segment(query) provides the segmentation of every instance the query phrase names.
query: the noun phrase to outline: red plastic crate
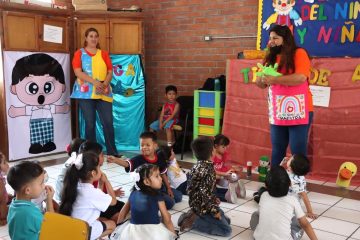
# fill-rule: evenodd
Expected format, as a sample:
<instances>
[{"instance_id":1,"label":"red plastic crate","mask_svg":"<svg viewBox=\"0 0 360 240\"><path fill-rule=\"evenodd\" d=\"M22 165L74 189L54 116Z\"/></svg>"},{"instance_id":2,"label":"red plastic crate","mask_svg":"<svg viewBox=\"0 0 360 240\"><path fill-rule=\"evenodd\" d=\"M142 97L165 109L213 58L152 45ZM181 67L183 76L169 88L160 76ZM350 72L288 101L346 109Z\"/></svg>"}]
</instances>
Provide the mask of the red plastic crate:
<instances>
[{"instance_id":1,"label":"red plastic crate","mask_svg":"<svg viewBox=\"0 0 360 240\"><path fill-rule=\"evenodd\" d=\"M214 126L214 119L210 118L199 118L199 124L202 125Z\"/></svg>"}]
</instances>

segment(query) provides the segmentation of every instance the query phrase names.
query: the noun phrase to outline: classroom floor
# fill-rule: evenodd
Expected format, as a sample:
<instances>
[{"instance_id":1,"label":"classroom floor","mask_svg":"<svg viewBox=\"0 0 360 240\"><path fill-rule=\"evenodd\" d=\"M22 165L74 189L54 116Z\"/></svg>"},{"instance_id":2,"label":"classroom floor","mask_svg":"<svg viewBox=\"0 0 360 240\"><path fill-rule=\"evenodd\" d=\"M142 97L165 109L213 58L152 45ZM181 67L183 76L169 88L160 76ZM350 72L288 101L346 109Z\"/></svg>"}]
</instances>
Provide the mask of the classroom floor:
<instances>
[{"instance_id":1,"label":"classroom floor","mask_svg":"<svg viewBox=\"0 0 360 240\"><path fill-rule=\"evenodd\" d=\"M318 219L311 222L319 240L351 240L360 239L360 201L352 199L310 191L308 195L315 213L320 215ZM252 199L253 193L263 184L255 181L244 180L246 183L247 195L246 199L238 199L238 204L221 203L221 207L227 215L231 218L231 222L233 231L230 237L224 238L208 235L191 230L180 234L180 239L185 240L227 239L240 240L245 240L252 239L253 232L249 229L249 223L251 215L257 208L257 204ZM114 164L110 164L104 163L102 169L107 175L114 188L122 187L125 191L125 197L119 199L125 202L129 196L131 188L133 184L129 174L125 173L124 169ZM44 164L49 176L48 184L54 186L58 175L64 161L65 155L57 155L61 160L48 161ZM177 221L182 212L186 212L189 208L188 201L188 197L184 196L182 202L175 205L171 212L173 224L178 230ZM5 239L10 239L6 225L0 228L0 240ZM351 190L357 195L360 191L360 187L355 187ZM308 239L306 235L301 239Z\"/></svg>"}]
</instances>

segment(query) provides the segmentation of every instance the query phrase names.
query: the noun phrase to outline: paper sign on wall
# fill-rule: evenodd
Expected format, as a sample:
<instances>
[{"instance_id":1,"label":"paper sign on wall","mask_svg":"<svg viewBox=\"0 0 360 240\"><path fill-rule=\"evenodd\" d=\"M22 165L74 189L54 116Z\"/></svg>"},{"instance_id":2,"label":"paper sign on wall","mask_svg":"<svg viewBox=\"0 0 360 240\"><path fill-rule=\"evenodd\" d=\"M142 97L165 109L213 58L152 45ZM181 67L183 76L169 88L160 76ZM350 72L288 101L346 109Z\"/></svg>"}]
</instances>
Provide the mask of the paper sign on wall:
<instances>
[{"instance_id":1,"label":"paper sign on wall","mask_svg":"<svg viewBox=\"0 0 360 240\"><path fill-rule=\"evenodd\" d=\"M60 27L49 25L44 24L44 28L43 41L55 43L62 44L63 34L63 29L64 28Z\"/></svg>"},{"instance_id":2,"label":"paper sign on wall","mask_svg":"<svg viewBox=\"0 0 360 240\"><path fill-rule=\"evenodd\" d=\"M330 94L331 88L329 87L318 86L314 85L310 85L310 90L313 96L313 104L314 106L329 107L330 98Z\"/></svg>"}]
</instances>

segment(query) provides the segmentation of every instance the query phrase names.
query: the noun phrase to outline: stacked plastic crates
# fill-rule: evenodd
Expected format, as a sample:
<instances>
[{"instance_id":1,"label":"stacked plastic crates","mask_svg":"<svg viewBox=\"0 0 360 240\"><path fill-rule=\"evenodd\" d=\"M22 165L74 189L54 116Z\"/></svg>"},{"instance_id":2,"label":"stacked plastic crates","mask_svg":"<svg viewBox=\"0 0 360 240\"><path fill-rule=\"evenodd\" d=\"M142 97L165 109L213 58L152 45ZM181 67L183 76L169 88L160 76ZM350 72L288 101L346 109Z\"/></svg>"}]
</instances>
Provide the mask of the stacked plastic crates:
<instances>
[{"instance_id":1,"label":"stacked plastic crates","mask_svg":"<svg viewBox=\"0 0 360 240\"><path fill-rule=\"evenodd\" d=\"M223 113L224 113L225 99L225 91L211 91L195 90L194 95L194 121L193 135L194 139L200 136L214 136L221 133Z\"/></svg>"}]
</instances>

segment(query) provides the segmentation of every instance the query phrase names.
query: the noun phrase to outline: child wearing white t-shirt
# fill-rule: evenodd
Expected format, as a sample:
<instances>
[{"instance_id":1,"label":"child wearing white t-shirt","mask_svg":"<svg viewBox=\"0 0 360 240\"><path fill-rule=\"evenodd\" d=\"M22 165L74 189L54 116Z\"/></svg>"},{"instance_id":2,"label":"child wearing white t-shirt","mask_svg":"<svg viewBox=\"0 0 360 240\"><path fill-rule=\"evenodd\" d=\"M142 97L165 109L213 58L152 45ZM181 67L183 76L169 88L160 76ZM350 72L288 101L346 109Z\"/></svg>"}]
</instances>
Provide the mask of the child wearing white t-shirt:
<instances>
[{"instance_id":1,"label":"child wearing white t-shirt","mask_svg":"<svg viewBox=\"0 0 360 240\"><path fill-rule=\"evenodd\" d=\"M291 181L291 185L289 189L289 194L295 196L298 200L302 199L306 208L306 215L308 218L315 219L319 216L313 212L306 190L306 180L305 176L310 170L310 162L307 157L301 154L295 154L290 157L285 157L280 164L280 166L284 167L287 171Z\"/></svg>"},{"instance_id":2,"label":"child wearing white t-shirt","mask_svg":"<svg viewBox=\"0 0 360 240\"><path fill-rule=\"evenodd\" d=\"M282 167L273 166L267 175L265 183L267 191L262 194L259 205L259 211L253 213L250 223L252 230L254 230L254 238L257 240L269 240L267 239L275 240L294 239L296 240L301 239L303 233L302 228L311 240L317 240L314 230L308 221L304 212L303 211L299 202L294 196L288 195L289 187L291 182L285 169ZM298 228L297 234L292 233L296 225L300 225L301 228ZM295 212L296 219L293 218Z\"/></svg>"},{"instance_id":3,"label":"child wearing white t-shirt","mask_svg":"<svg viewBox=\"0 0 360 240\"><path fill-rule=\"evenodd\" d=\"M163 153L168 165L168 169L167 173L171 188L175 189L183 194L187 195L186 191L187 187L187 178L186 174L183 170L179 165L176 159L175 154L170 146L162 146L161 148L161 152Z\"/></svg>"},{"instance_id":4,"label":"child wearing white t-shirt","mask_svg":"<svg viewBox=\"0 0 360 240\"><path fill-rule=\"evenodd\" d=\"M105 193L100 189L94 187L92 183L99 180L101 178L101 174L99 159L98 155L89 151L78 155L72 159L71 165L67 171L64 180L63 194L61 196L61 204L59 208L59 213L86 221L91 228L90 240L91 240L100 238L109 234L115 229L115 222L111 220L99 220L100 214L101 212L105 212L109 206L114 206L117 202L116 198Z\"/></svg>"}]
</instances>

